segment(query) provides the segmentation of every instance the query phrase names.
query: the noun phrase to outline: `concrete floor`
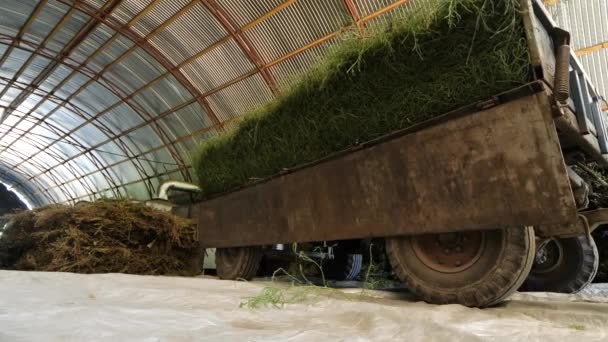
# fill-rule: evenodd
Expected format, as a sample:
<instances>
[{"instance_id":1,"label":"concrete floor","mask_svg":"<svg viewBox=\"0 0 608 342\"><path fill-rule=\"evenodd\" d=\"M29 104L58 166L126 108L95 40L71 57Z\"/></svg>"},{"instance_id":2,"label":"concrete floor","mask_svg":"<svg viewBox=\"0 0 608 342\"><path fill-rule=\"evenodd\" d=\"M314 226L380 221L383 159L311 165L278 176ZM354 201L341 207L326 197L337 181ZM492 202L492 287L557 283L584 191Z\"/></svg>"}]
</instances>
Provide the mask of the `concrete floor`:
<instances>
[{"instance_id":1,"label":"concrete floor","mask_svg":"<svg viewBox=\"0 0 608 342\"><path fill-rule=\"evenodd\" d=\"M0 341L287 341L369 341L390 340L427 341L604 341L608 340L608 285L595 285L583 294L567 295L540 293L515 295L501 306L487 309L477 309L454 305L437 306L415 301L409 294L383 291L297 289L289 288L279 292L284 300L294 302L281 307L251 309L240 306L269 286L277 286L267 282L233 282L214 279L136 276L116 274L94 275L0 271Z\"/></svg>"}]
</instances>

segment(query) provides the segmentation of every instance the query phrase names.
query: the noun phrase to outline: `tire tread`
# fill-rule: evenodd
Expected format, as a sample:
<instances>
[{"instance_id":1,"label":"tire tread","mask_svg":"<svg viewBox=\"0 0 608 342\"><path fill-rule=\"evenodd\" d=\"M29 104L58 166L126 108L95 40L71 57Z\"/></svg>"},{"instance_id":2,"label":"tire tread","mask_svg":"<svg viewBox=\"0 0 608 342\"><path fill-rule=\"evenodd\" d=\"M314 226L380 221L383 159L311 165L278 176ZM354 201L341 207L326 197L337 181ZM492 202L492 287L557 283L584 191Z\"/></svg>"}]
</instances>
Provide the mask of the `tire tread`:
<instances>
[{"instance_id":1,"label":"tire tread","mask_svg":"<svg viewBox=\"0 0 608 342\"><path fill-rule=\"evenodd\" d=\"M506 242L505 247L499 260L499 264L493 271L486 275L484 280L473 286L466 286L461 289L442 290L430 287L409 274L406 265L402 264L398 256L400 252L396 239L388 238L386 244L386 249L389 260L396 275L409 289L427 302L441 304L457 303L472 307L485 307L494 305L504 300L518 289L526 278L532 266L535 254L534 242L534 232L532 227L505 229Z\"/></svg>"}]
</instances>

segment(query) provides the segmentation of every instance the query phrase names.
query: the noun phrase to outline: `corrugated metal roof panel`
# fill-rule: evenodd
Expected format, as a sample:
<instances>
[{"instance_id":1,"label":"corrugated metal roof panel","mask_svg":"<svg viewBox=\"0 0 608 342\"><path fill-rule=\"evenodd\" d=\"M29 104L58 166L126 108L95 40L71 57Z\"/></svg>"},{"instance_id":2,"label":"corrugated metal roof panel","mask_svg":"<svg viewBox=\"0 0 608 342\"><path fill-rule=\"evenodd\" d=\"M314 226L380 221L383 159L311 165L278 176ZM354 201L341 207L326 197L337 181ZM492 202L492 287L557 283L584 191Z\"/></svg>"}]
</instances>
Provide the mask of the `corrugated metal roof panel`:
<instances>
[{"instance_id":1,"label":"corrugated metal roof panel","mask_svg":"<svg viewBox=\"0 0 608 342\"><path fill-rule=\"evenodd\" d=\"M299 1L268 18L251 29L246 31L245 34L257 48L260 55L265 62L269 63L337 31L348 25L352 22L342 0L327 0L321 9L315 1Z\"/></svg>"},{"instance_id":2,"label":"corrugated metal roof panel","mask_svg":"<svg viewBox=\"0 0 608 342\"><path fill-rule=\"evenodd\" d=\"M267 102L272 98L272 94L260 74L255 74L216 93L208 97L209 104L215 113L219 116L221 121L231 120Z\"/></svg>"},{"instance_id":3,"label":"corrugated metal roof panel","mask_svg":"<svg viewBox=\"0 0 608 342\"><path fill-rule=\"evenodd\" d=\"M598 91L603 94L606 99L608 99L608 49L603 49L592 53L579 57L585 68L590 75L593 79L595 85Z\"/></svg>"},{"instance_id":4,"label":"corrugated metal roof panel","mask_svg":"<svg viewBox=\"0 0 608 342\"><path fill-rule=\"evenodd\" d=\"M255 65L251 62L233 39L229 39L203 55L193 60L181 68L182 71L191 82L201 93L205 93L211 90L243 75L255 69Z\"/></svg>"},{"instance_id":5,"label":"corrugated metal roof panel","mask_svg":"<svg viewBox=\"0 0 608 342\"><path fill-rule=\"evenodd\" d=\"M0 25L4 34L16 34L23 25L34 10L36 3L18 0L3 0L2 9L0 12Z\"/></svg>"},{"instance_id":6,"label":"corrugated metal roof panel","mask_svg":"<svg viewBox=\"0 0 608 342\"><path fill-rule=\"evenodd\" d=\"M228 12L238 26L242 26L246 25L270 12L283 4L287 5L291 5L298 0L260 0L254 2L250 1L219 0L218 0L215 1ZM306 1L304 0L299 0L300 1Z\"/></svg>"},{"instance_id":7,"label":"corrugated metal roof panel","mask_svg":"<svg viewBox=\"0 0 608 342\"><path fill-rule=\"evenodd\" d=\"M59 30L55 31L51 38L47 42L45 46L46 48L57 51L61 51L72 39L87 23L91 18L79 12L73 12L63 24Z\"/></svg>"},{"instance_id":8,"label":"corrugated metal roof panel","mask_svg":"<svg viewBox=\"0 0 608 342\"><path fill-rule=\"evenodd\" d=\"M195 4L165 28L157 33L150 41L155 46L161 51L175 64L179 64L189 57L203 50L209 46L225 37L228 33L222 26L204 6L200 4Z\"/></svg>"},{"instance_id":9,"label":"corrugated metal roof panel","mask_svg":"<svg viewBox=\"0 0 608 342\"><path fill-rule=\"evenodd\" d=\"M153 31L165 24L167 20L179 12L182 8L190 3L195 3L195 1L181 0L174 0L170 1L160 1L150 10L141 17L139 21L132 26L133 30L143 37L148 36Z\"/></svg>"},{"instance_id":10,"label":"corrugated metal roof panel","mask_svg":"<svg viewBox=\"0 0 608 342\"><path fill-rule=\"evenodd\" d=\"M43 9L37 17L33 21L29 29L25 32L24 37L29 40L34 41L39 43L43 41L44 37L54 28L68 10L68 7L62 4L54 2L49 2L45 4ZM34 4L30 2L29 5ZM24 3L28 2L22 1Z\"/></svg>"},{"instance_id":11,"label":"corrugated metal roof panel","mask_svg":"<svg viewBox=\"0 0 608 342\"><path fill-rule=\"evenodd\" d=\"M303 75L325 55L338 40L339 39L334 37L328 40L276 64L269 68L282 89L287 89Z\"/></svg>"},{"instance_id":12,"label":"corrugated metal roof panel","mask_svg":"<svg viewBox=\"0 0 608 342\"><path fill-rule=\"evenodd\" d=\"M144 9L154 1L152 0L133 0L129 1L122 1L115 9L112 13L112 16L117 19L120 24L126 24L130 21L136 16L140 14Z\"/></svg>"}]
</instances>

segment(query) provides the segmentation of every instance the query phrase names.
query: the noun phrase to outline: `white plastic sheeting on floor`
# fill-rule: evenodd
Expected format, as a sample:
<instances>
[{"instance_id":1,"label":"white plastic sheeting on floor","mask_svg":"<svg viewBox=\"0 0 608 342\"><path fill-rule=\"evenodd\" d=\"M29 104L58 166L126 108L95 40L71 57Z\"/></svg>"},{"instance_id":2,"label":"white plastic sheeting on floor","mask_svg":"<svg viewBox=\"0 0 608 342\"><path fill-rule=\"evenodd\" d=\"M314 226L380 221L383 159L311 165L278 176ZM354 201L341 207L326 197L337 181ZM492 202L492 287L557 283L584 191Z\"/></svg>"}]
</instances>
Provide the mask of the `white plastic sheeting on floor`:
<instances>
[{"instance_id":1,"label":"white plastic sheeting on floor","mask_svg":"<svg viewBox=\"0 0 608 342\"><path fill-rule=\"evenodd\" d=\"M598 288L581 295L534 294L518 294L500 307L480 310L456 305L439 306L397 298L403 294L366 291L364 295L357 295L361 290L349 290L353 294L343 297L316 295L301 303L288 305L282 309L272 307L254 310L238 307L243 300L259 293L265 284L223 281L214 279L134 276L114 274L98 275L0 271L0 341L285 341L316 341L333 340L358 341L375 340L442 341L534 341L608 341L608 300L602 296L607 290Z\"/></svg>"}]
</instances>

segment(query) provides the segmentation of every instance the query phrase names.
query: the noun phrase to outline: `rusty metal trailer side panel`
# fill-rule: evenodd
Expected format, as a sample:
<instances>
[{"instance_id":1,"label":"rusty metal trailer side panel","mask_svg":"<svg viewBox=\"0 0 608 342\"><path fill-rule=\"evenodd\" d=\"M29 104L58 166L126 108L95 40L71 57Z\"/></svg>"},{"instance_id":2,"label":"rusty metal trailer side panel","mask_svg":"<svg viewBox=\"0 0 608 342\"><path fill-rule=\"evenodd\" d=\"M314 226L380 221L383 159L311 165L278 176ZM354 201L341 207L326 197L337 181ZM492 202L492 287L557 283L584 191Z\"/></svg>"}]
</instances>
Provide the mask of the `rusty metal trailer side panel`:
<instances>
[{"instance_id":1,"label":"rusty metal trailer side panel","mask_svg":"<svg viewBox=\"0 0 608 342\"><path fill-rule=\"evenodd\" d=\"M201 241L207 247L227 247L294 242L331 240L512 227L530 225L575 224L577 214L551 112L549 97L543 92L521 98L489 109L452 120L380 143L365 149L275 178L263 183L196 204L194 210L198 219Z\"/></svg>"}]
</instances>

